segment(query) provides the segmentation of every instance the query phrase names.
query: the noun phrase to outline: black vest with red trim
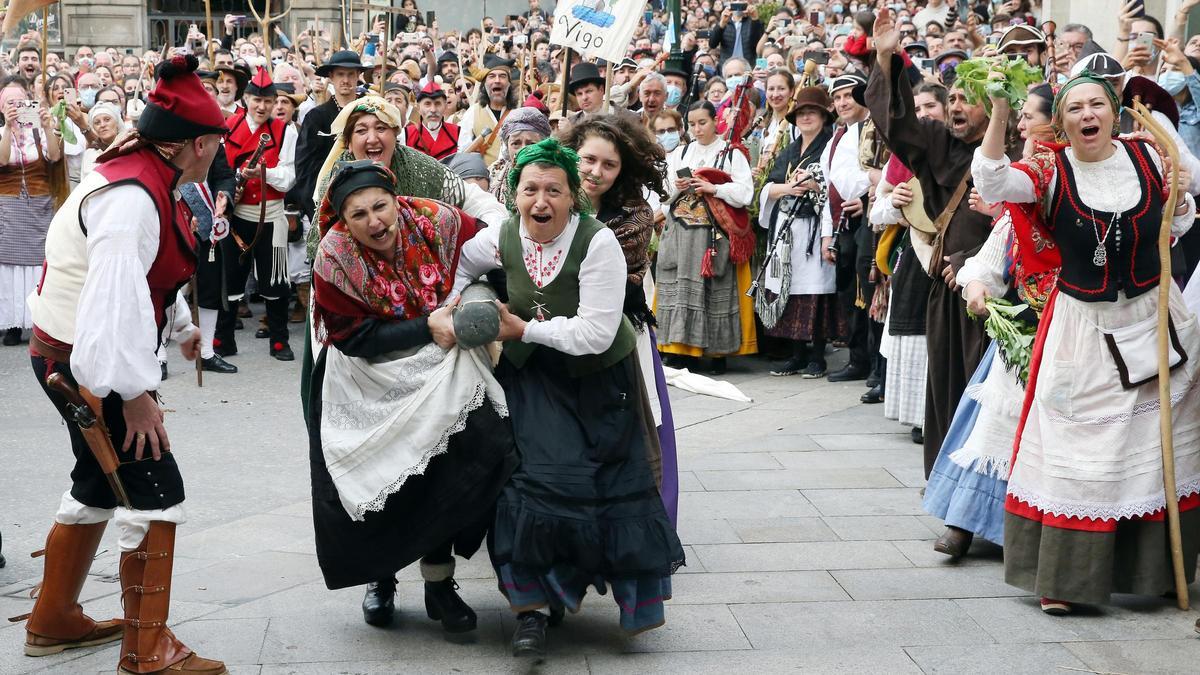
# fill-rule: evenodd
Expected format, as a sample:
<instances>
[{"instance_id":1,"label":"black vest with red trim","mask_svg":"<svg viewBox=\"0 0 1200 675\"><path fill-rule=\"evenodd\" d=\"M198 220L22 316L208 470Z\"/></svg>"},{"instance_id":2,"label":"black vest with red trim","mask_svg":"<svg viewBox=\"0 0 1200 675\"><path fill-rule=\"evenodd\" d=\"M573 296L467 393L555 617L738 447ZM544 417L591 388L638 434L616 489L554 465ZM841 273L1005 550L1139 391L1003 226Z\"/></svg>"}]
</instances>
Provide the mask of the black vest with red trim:
<instances>
[{"instance_id":1,"label":"black vest with red trim","mask_svg":"<svg viewBox=\"0 0 1200 675\"><path fill-rule=\"evenodd\" d=\"M174 305L178 291L193 275L197 264L195 235L191 227L191 213L182 199L177 199L175 193L181 173L179 169L165 160L153 149L145 148L100 164L95 170L108 180L107 188L120 184L137 184L147 191L155 204L159 220L159 244L155 260L146 276L160 334L165 324L166 309Z\"/></svg>"},{"instance_id":2,"label":"black vest with red trim","mask_svg":"<svg viewBox=\"0 0 1200 675\"><path fill-rule=\"evenodd\" d=\"M1160 263L1157 245L1164 205L1162 196L1163 182L1145 143L1138 141L1121 141L1132 162L1138 179L1139 200L1133 207L1118 214L1091 209L1083 204L1076 187L1076 178L1064 148L1056 152L1057 183L1052 198L1052 216L1047 220L1055 240L1063 254L1058 286L1062 292L1085 302L1116 301L1121 290L1131 299L1157 286L1160 273ZM1106 262L1101 266L1093 263L1094 253L1100 240L1104 241ZM1111 234L1106 234L1115 216L1115 229Z\"/></svg>"},{"instance_id":3,"label":"black vest with red trim","mask_svg":"<svg viewBox=\"0 0 1200 675\"><path fill-rule=\"evenodd\" d=\"M406 141L409 146L440 161L445 158L456 153L461 129L457 125L444 122L436 140L423 124L409 123L406 128Z\"/></svg>"},{"instance_id":4,"label":"black vest with red trim","mask_svg":"<svg viewBox=\"0 0 1200 675\"><path fill-rule=\"evenodd\" d=\"M285 121L272 117L255 131L250 130L245 109L240 107L238 111L225 122L230 131L225 140L226 156L232 169L238 170L248 161L257 149L261 135L266 134L270 137L262 158L262 166L273 169L278 165L287 124ZM259 205L263 198L264 182L256 177L246 182L239 204ZM265 188L267 201L281 200L286 195L267 184Z\"/></svg>"}]
</instances>

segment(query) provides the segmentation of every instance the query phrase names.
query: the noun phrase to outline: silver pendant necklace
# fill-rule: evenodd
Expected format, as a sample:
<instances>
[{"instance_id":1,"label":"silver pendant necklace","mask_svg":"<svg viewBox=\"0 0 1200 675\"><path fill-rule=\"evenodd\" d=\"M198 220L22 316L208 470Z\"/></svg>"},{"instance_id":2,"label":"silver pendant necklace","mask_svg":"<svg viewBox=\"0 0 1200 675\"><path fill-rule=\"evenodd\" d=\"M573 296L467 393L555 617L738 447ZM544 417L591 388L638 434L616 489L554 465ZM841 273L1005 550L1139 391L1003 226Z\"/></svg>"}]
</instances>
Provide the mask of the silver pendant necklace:
<instances>
[{"instance_id":1,"label":"silver pendant necklace","mask_svg":"<svg viewBox=\"0 0 1200 675\"><path fill-rule=\"evenodd\" d=\"M1120 237L1120 233L1117 226L1118 214L1114 212L1102 237L1099 227L1099 222L1095 216L1094 210L1089 207L1089 209L1092 219L1093 230L1096 238L1097 244L1093 254L1092 263L1098 267L1103 267L1107 265L1107 253L1105 244L1108 238L1112 233L1114 229L1118 230L1115 241L1116 248L1119 252Z\"/></svg>"}]
</instances>

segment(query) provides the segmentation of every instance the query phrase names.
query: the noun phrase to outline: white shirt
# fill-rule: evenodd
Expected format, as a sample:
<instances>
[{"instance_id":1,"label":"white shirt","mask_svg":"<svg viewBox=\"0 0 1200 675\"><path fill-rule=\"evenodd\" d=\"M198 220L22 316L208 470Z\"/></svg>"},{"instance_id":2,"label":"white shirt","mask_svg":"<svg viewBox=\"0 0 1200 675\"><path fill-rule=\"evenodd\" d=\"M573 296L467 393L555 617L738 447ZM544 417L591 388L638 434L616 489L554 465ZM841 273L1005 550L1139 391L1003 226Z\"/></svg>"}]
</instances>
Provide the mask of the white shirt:
<instances>
[{"instance_id":1,"label":"white shirt","mask_svg":"<svg viewBox=\"0 0 1200 675\"><path fill-rule=\"evenodd\" d=\"M1121 212L1135 206L1141 198L1136 170L1123 144L1113 140L1115 151L1106 159L1096 162L1084 162L1077 159L1071 149L1065 153L1075 175L1075 187L1084 206L1107 212ZM995 161L982 155L982 148L976 148L971 170L975 186L983 200L990 203L1009 201L1019 203L1031 203L1037 200L1033 182L1028 174L1011 166L1007 156ZM1184 192L1188 207L1182 216L1174 216L1170 234L1176 238L1186 233L1194 221L1195 203L1191 195ZM1056 170L1047 189L1047 194L1052 194L1057 183ZM1156 152L1149 152L1152 160L1161 171L1161 161ZM1175 204L1164 204L1164 208L1174 210Z\"/></svg>"},{"instance_id":2,"label":"white shirt","mask_svg":"<svg viewBox=\"0 0 1200 675\"><path fill-rule=\"evenodd\" d=\"M627 271L623 253L613 231L604 227L593 236L579 270L579 307L575 317L553 316L541 321L534 320L527 323L522 341L546 346L573 356L602 353L610 347L621 324ZM526 272L535 284L547 285L558 276L579 225L578 215L572 216L561 234L549 242L538 243L531 239L524 224L519 225ZM455 296L467 285L488 271L501 267L500 227L488 227L478 232L461 250L455 282Z\"/></svg>"},{"instance_id":3,"label":"white shirt","mask_svg":"<svg viewBox=\"0 0 1200 675\"><path fill-rule=\"evenodd\" d=\"M837 142L835 155L834 150L835 142L831 139L822 154L821 161L828 183L835 187L843 201L849 201L864 195L870 187L870 178L868 173L862 169L859 163L859 137L862 122L857 122L848 126L846 131ZM833 198L832 192L822 211L822 236L832 236L835 225L832 219L831 202ZM839 134L835 130L834 139Z\"/></svg>"},{"instance_id":4,"label":"white shirt","mask_svg":"<svg viewBox=\"0 0 1200 675\"><path fill-rule=\"evenodd\" d=\"M126 401L158 388L161 380L159 361L156 356L158 332L146 277L156 258L159 246L159 221L156 206L147 191L135 185L120 185L100 191L88 198L81 207L81 221L87 229L88 272L79 298L71 363L72 372L79 384L101 398L115 391ZM169 327L172 337L178 341L185 341L196 328L191 323L190 312L180 296L173 311L168 307L168 316L174 319Z\"/></svg>"},{"instance_id":5,"label":"white shirt","mask_svg":"<svg viewBox=\"0 0 1200 675\"><path fill-rule=\"evenodd\" d=\"M678 194L674 184L679 170L683 168L694 170L701 168L720 168L730 174L731 182L715 186L715 196L734 207L744 207L751 203L754 195L753 179L749 165L742 152L735 150L729 153L723 167L717 167L718 156L726 146L726 142L719 137L706 147L697 141L678 147L668 155L667 187L671 200Z\"/></svg>"},{"instance_id":6,"label":"white shirt","mask_svg":"<svg viewBox=\"0 0 1200 675\"><path fill-rule=\"evenodd\" d=\"M298 134L293 124L286 124L284 132L283 142L279 155L279 160L276 166L265 168L264 177L266 183L280 192L286 192L292 188L296 181L295 158L295 151L298 139ZM260 125L255 123L248 114L245 120L252 134L256 132Z\"/></svg>"},{"instance_id":7,"label":"white shirt","mask_svg":"<svg viewBox=\"0 0 1200 675\"><path fill-rule=\"evenodd\" d=\"M509 216L509 211L489 192L485 191L477 185L467 181L463 181L464 189L464 199L462 210L469 215L484 222L491 228L499 228Z\"/></svg>"},{"instance_id":8,"label":"white shirt","mask_svg":"<svg viewBox=\"0 0 1200 675\"><path fill-rule=\"evenodd\" d=\"M485 115L490 121L488 128L493 129L499 123L497 117L488 106L482 106L474 104L468 108L459 122L460 132L458 143L458 151L465 152L475 140L476 115Z\"/></svg>"}]
</instances>

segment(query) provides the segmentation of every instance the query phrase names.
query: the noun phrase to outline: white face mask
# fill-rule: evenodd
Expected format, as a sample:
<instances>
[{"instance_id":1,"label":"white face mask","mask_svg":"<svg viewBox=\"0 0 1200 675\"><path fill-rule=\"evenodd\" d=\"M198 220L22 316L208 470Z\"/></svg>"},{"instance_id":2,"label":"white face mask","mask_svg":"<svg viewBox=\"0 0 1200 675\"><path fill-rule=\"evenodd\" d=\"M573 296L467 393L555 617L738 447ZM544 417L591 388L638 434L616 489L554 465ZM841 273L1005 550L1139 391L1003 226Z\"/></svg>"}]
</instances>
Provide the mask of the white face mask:
<instances>
[{"instance_id":1,"label":"white face mask","mask_svg":"<svg viewBox=\"0 0 1200 675\"><path fill-rule=\"evenodd\" d=\"M667 132L662 132L657 134L658 143L663 147L665 151L670 152L677 148L679 146L681 139L681 135L679 131L671 131Z\"/></svg>"}]
</instances>

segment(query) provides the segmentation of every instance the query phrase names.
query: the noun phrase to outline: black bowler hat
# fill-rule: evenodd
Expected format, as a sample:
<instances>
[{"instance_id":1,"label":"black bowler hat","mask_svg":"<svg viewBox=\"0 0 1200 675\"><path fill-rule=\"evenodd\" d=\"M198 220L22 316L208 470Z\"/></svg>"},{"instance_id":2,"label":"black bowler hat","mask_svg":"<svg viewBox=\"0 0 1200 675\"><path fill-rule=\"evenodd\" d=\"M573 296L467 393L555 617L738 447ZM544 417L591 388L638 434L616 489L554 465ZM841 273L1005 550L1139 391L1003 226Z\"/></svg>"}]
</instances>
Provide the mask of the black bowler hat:
<instances>
[{"instance_id":1,"label":"black bowler hat","mask_svg":"<svg viewBox=\"0 0 1200 675\"><path fill-rule=\"evenodd\" d=\"M333 53L329 60L316 69L315 74L322 77L327 77L334 68L346 68L358 70L369 70L373 67L364 66L357 52L349 50L340 50Z\"/></svg>"},{"instance_id":2,"label":"black bowler hat","mask_svg":"<svg viewBox=\"0 0 1200 675\"><path fill-rule=\"evenodd\" d=\"M605 80L596 64L588 62L581 62L572 68L570 80L568 83L568 92L573 93L578 88L586 84L595 83L603 87L605 84Z\"/></svg>"}]
</instances>

